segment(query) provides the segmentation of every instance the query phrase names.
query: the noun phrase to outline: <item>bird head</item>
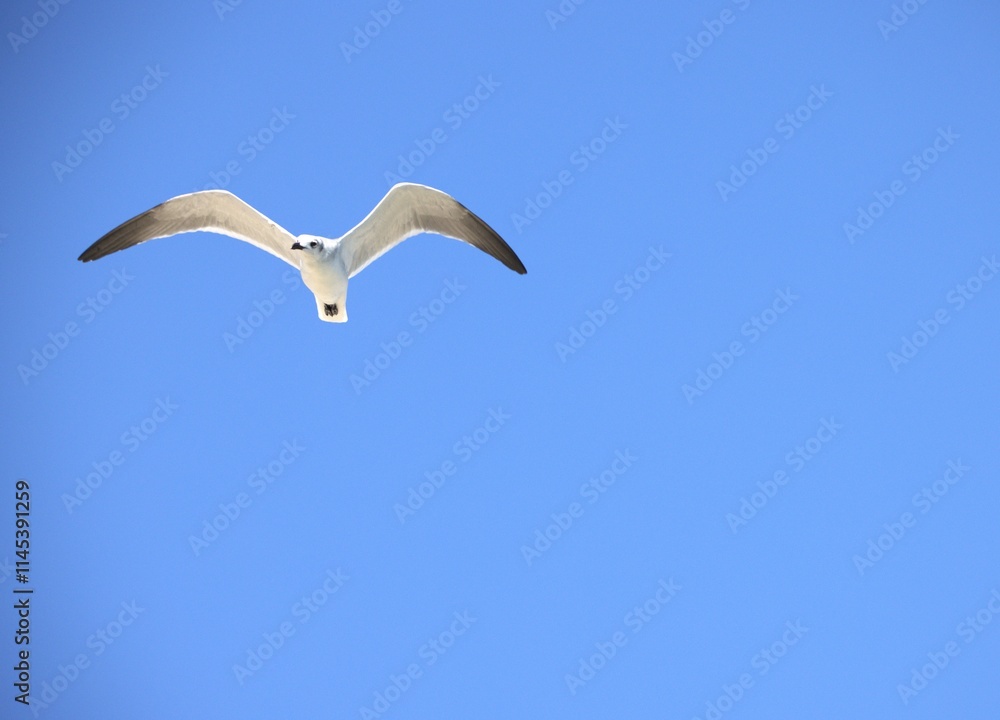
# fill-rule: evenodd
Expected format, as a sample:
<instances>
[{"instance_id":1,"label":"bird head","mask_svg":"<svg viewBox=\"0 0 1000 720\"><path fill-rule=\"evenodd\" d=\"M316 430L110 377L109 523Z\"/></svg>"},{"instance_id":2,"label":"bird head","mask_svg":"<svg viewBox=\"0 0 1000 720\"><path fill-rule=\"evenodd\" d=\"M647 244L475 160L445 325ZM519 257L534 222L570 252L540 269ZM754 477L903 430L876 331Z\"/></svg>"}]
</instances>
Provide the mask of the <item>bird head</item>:
<instances>
[{"instance_id":1,"label":"bird head","mask_svg":"<svg viewBox=\"0 0 1000 720\"><path fill-rule=\"evenodd\" d=\"M324 247L323 239L315 236L300 235L291 246L291 250L301 251L306 254L316 256L322 254Z\"/></svg>"}]
</instances>

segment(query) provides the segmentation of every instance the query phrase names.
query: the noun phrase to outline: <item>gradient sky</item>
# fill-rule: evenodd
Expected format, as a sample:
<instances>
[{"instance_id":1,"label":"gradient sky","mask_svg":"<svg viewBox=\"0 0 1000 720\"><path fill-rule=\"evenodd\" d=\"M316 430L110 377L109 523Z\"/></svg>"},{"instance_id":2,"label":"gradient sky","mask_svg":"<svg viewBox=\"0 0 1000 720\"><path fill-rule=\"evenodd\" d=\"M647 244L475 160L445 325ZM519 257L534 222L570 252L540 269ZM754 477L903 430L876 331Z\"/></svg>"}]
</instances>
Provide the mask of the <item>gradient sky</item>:
<instances>
[{"instance_id":1,"label":"gradient sky","mask_svg":"<svg viewBox=\"0 0 1000 720\"><path fill-rule=\"evenodd\" d=\"M0 217L4 508L0 525L1 717L130 718L995 718L1000 701L1000 579L997 556L1000 265L997 123L1000 10L985 0L772 4L755 1L459 3L203 1L161 5L14 0L0 9L3 175ZM430 184L452 194L505 236L530 271L520 277L473 248L430 235L409 240L351 282L347 325L320 323L311 294L273 257L226 237L200 234L159 241L84 266L75 257L118 223L175 195L219 185L294 232L337 237L363 218L397 178ZM15 702L13 587L31 589L31 708ZM14 482L31 485L31 570L27 584L14 579Z\"/></svg>"}]
</instances>

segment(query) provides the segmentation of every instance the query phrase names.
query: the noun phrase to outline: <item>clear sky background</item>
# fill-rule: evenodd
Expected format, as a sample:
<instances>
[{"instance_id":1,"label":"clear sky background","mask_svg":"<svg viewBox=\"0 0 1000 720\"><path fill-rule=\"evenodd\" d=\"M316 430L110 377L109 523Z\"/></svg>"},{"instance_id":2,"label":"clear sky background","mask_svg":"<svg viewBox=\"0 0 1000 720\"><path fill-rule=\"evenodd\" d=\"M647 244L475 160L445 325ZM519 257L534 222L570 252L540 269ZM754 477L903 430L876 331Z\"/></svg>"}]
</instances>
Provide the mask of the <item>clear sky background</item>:
<instances>
[{"instance_id":1,"label":"clear sky background","mask_svg":"<svg viewBox=\"0 0 1000 720\"><path fill-rule=\"evenodd\" d=\"M1000 10L983 0L893 3L634 2L532 3L321 2L51 3L16 0L0 9L3 192L0 196L0 400L4 406L0 716L64 718L995 718L1000 702L998 331L1000 310L997 97ZM293 232L340 236L380 200L395 176L445 189L508 239L530 271L520 277L473 248L429 235L408 241L351 282L347 325L320 323L312 297L275 258L227 237L202 234L157 241L84 266L75 257L113 226L174 195L223 185ZM14 587L31 587L31 709L14 702ZM24 585L13 577L15 479L31 484L31 575Z\"/></svg>"}]
</instances>

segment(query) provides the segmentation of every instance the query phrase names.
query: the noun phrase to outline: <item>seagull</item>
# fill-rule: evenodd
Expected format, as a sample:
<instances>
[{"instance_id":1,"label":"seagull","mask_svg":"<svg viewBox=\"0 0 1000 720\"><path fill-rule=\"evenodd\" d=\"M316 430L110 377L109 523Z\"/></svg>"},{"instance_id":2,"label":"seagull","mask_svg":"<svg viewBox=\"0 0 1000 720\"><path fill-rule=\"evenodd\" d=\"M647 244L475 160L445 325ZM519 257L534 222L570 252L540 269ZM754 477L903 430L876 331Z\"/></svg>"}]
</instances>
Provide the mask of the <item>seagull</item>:
<instances>
[{"instance_id":1,"label":"seagull","mask_svg":"<svg viewBox=\"0 0 1000 720\"><path fill-rule=\"evenodd\" d=\"M519 274L526 274L526 268L508 244L486 223L449 195L437 189L414 183L395 184L364 220L340 238L332 239L305 233L296 237L230 192L223 190L207 190L177 196L123 223L96 241L79 256L79 261L88 262L152 239L199 231L220 233L249 243L288 263L300 271L304 284L314 293L319 319L328 322L347 322L346 297L349 280L386 252L408 238L427 232L463 241L489 254Z\"/></svg>"}]
</instances>

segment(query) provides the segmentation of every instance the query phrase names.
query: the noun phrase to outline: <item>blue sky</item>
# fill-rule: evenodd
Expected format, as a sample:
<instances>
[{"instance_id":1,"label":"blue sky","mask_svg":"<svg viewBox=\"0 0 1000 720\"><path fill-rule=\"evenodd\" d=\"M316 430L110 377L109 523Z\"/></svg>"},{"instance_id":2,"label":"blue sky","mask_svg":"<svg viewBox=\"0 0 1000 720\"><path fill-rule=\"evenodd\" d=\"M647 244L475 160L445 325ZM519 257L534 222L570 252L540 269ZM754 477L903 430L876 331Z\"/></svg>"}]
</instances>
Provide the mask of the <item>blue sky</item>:
<instances>
[{"instance_id":1,"label":"blue sky","mask_svg":"<svg viewBox=\"0 0 1000 720\"><path fill-rule=\"evenodd\" d=\"M0 555L4 604L2 717L317 718L539 717L556 718L995 717L1000 700L1000 577L997 573L998 311L997 8L988 2L768 4L752 0L556 3L267 2L196 2L162 6L15 1L0 10L3 173L0 230L5 506ZM168 198L210 186L226 187L293 232L337 237L365 216L396 178L430 184L455 196L505 236L530 271L520 277L470 247L430 235L408 241L351 282L349 324L320 323L310 294L276 259L229 238L204 234L161 240L84 266L75 257L111 227ZM14 587L31 589L30 708L15 702ZM31 569L27 584L14 579L14 482L31 485Z\"/></svg>"}]
</instances>

